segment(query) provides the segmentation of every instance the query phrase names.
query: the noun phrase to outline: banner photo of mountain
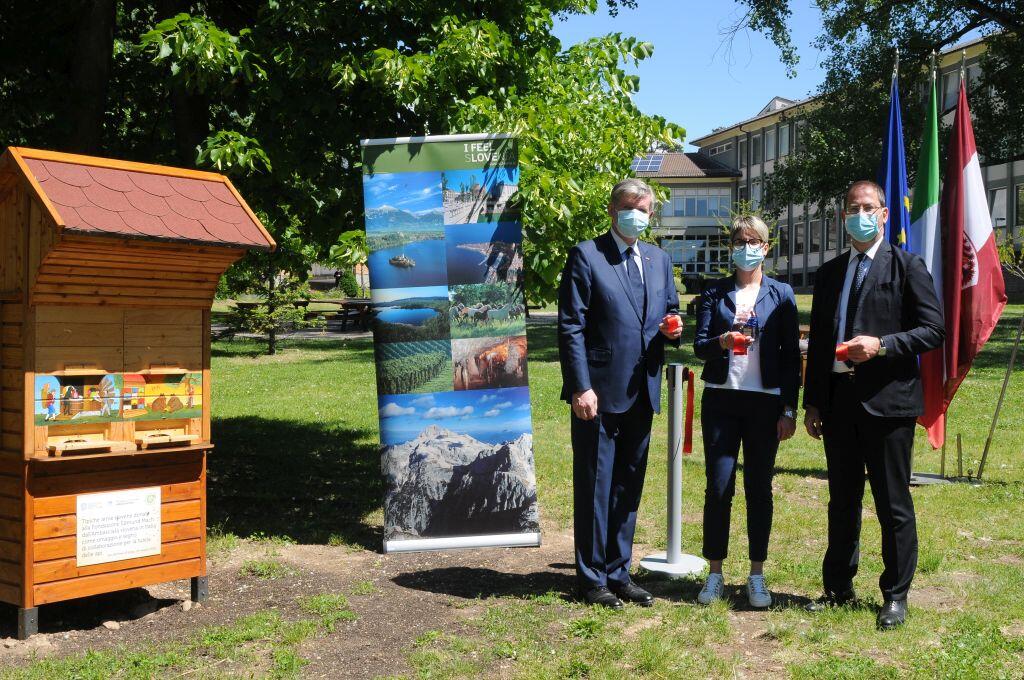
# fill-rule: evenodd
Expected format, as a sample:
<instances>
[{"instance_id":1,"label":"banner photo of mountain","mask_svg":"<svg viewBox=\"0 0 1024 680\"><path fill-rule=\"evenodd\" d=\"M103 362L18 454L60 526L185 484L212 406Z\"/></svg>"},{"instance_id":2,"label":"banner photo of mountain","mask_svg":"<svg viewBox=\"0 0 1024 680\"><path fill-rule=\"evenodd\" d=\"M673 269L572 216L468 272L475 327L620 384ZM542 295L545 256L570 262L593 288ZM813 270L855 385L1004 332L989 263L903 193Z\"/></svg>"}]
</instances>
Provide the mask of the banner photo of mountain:
<instances>
[{"instance_id":1,"label":"banner photo of mountain","mask_svg":"<svg viewBox=\"0 0 1024 680\"><path fill-rule=\"evenodd\" d=\"M365 221L372 303L382 466L385 483L385 552L487 547L539 546L540 538L528 380L521 221L518 203L519 164L516 138L502 133L371 140L362 141Z\"/></svg>"},{"instance_id":2,"label":"banner photo of mountain","mask_svg":"<svg viewBox=\"0 0 1024 680\"><path fill-rule=\"evenodd\" d=\"M529 395L527 387L411 395L381 396L378 401L383 445L382 468L386 478L385 517L385 540L389 549L392 542L410 539L459 537L469 534L535 534L540 531L534 468Z\"/></svg>"}]
</instances>

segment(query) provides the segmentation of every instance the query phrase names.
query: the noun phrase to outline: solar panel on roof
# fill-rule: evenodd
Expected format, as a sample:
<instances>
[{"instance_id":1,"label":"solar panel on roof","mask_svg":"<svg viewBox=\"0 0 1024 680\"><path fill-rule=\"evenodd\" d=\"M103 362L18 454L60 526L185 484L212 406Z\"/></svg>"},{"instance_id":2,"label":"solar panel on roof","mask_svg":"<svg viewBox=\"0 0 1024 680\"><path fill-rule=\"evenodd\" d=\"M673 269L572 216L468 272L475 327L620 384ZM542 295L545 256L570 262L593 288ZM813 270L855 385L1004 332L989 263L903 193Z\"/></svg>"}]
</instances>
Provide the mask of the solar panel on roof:
<instances>
[{"instance_id":1,"label":"solar panel on roof","mask_svg":"<svg viewBox=\"0 0 1024 680\"><path fill-rule=\"evenodd\" d=\"M631 165L631 170L635 172L655 172L659 171L664 158L664 154L649 154L642 157L638 157L634 159Z\"/></svg>"}]
</instances>

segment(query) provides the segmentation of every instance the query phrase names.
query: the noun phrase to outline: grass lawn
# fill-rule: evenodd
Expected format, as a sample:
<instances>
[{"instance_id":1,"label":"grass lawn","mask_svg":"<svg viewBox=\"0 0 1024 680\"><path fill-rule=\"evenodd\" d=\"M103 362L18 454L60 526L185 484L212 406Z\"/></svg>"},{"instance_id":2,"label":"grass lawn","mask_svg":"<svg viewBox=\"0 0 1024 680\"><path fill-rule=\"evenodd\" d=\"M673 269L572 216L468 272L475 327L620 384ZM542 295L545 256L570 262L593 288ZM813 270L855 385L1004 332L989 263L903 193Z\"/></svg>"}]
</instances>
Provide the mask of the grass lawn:
<instances>
[{"instance_id":1,"label":"grass lawn","mask_svg":"<svg viewBox=\"0 0 1024 680\"><path fill-rule=\"evenodd\" d=\"M865 605L811 616L800 605L820 592L820 563L825 547L826 483L823 450L801 430L779 450L774 519L767 575L778 604L768 613L744 611L737 588L746 576L745 504L740 493L734 503L730 558L725 567L733 603L704 608L694 604L698 581L669 582L642 572L636 578L662 595L655 607L615 613L588 609L556 592L488 595L456 633L446 628L409 636L403 653L415 676L426 678L469 677L635 677L728 676L745 673L800 678L1024 678L1024 369L1013 376L982 484L915 488L921 559L911 595L910 623L901 630L882 634L873 628L880 570L879 534L869 491L865 498L861 568L855 584ZM378 551L383 536L373 353L371 341L284 342L278 357L259 356L256 342L216 342L213 352L215 449L209 475L211 549L229 550L238 537L275 537L285 543L343 545L352 550ZM137 661L139 650L124 649L110 665L87 659L37 662L26 671L35 677L88 676L88 668L102 668L102 674L146 675L145 668L208 675L203 658L226 651L216 645L251 633L281 658L280 674L298 673L305 648L288 641L325 634L329 618L349 616L343 602L308 601L306 611L325 619L284 623L272 615L215 631L167 650L164 665ZM572 478L567 406L558 400L560 383L554 325L529 325L530 375L539 495L544 532L551 535L571 532ZM955 435L963 433L965 470L976 470L1023 305L1011 306L950 409L947 471L955 468ZM665 417L658 416L655 425L646 489L639 515L637 541L651 551L665 548ZM696 436L694 454L684 461L684 551L699 552L704 471L700 436ZM917 471L939 471L939 454L930 450L919 430L915 451ZM684 346L670 358L698 368L689 346L693 329L688 323ZM809 298L799 299L806 320Z\"/></svg>"}]
</instances>

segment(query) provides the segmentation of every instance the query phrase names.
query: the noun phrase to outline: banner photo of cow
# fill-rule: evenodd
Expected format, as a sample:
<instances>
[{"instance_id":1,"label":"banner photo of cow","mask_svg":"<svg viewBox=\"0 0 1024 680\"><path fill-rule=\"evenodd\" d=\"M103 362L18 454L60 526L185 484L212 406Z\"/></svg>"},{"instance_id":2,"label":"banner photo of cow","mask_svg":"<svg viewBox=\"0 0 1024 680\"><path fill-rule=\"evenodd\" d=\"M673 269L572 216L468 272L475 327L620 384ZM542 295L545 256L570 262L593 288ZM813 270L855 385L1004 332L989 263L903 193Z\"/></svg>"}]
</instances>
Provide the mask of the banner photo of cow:
<instances>
[{"instance_id":1,"label":"banner photo of cow","mask_svg":"<svg viewBox=\"0 0 1024 680\"><path fill-rule=\"evenodd\" d=\"M374 334L382 471L385 481L384 552L489 547L539 546L540 538L527 367L526 302L524 294L523 230L518 190L520 175L517 140L506 133L369 140L362 141L364 202Z\"/></svg>"}]
</instances>

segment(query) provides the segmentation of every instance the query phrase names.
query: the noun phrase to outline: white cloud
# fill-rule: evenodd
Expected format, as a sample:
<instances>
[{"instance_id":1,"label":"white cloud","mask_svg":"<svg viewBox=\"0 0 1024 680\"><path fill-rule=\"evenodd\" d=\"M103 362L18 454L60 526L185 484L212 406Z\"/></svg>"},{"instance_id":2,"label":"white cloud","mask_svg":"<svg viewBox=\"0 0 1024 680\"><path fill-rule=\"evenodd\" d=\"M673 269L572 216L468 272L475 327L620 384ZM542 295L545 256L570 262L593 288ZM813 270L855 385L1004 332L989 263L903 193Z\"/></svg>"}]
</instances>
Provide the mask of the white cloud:
<instances>
[{"instance_id":1,"label":"white cloud","mask_svg":"<svg viewBox=\"0 0 1024 680\"><path fill-rule=\"evenodd\" d=\"M478 403L484 403L498 399L497 395L492 394L488 394L481 397Z\"/></svg>"},{"instance_id":2,"label":"white cloud","mask_svg":"<svg viewBox=\"0 0 1024 680\"><path fill-rule=\"evenodd\" d=\"M485 418L486 417L492 417L496 416L500 414L500 410L496 409L491 409L484 413Z\"/></svg>"},{"instance_id":3,"label":"white cloud","mask_svg":"<svg viewBox=\"0 0 1024 680\"><path fill-rule=\"evenodd\" d=\"M494 408L499 409L503 409L511 407L513 405L512 402L506 401L496 405L495 406Z\"/></svg>"},{"instance_id":4,"label":"white cloud","mask_svg":"<svg viewBox=\"0 0 1024 680\"><path fill-rule=\"evenodd\" d=\"M403 408L392 402L385 405L381 410L381 416L385 418L415 414L416 409L412 407Z\"/></svg>"},{"instance_id":5,"label":"white cloud","mask_svg":"<svg viewBox=\"0 0 1024 680\"><path fill-rule=\"evenodd\" d=\"M427 395L413 400L411 403L418 406L433 406L435 402L433 395Z\"/></svg>"},{"instance_id":6,"label":"white cloud","mask_svg":"<svg viewBox=\"0 0 1024 680\"><path fill-rule=\"evenodd\" d=\"M458 407L450 406L448 407L434 407L429 409L423 416L424 419L448 418L472 414L474 410L472 406L466 406L460 409Z\"/></svg>"},{"instance_id":7,"label":"white cloud","mask_svg":"<svg viewBox=\"0 0 1024 680\"><path fill-rule=\"evenodd\" d=\"M525 403L521 405L515 410L518 410L529 411L531 407L529 403Z\"/></svg>"}]
</instances>

